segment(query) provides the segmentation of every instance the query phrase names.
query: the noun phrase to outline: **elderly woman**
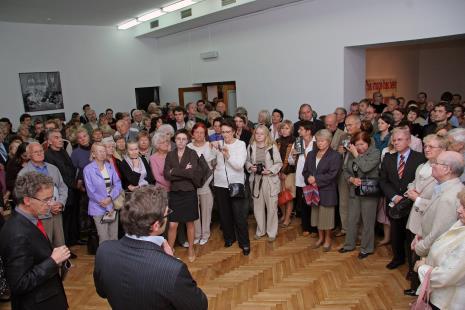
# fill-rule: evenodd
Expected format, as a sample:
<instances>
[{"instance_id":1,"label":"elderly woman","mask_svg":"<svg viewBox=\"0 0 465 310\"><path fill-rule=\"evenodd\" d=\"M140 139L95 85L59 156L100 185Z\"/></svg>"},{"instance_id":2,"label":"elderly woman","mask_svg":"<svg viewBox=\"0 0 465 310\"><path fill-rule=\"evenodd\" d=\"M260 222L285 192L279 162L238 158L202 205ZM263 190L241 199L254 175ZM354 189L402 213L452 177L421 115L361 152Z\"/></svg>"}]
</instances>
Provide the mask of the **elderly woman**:
<instances>
[{"instance_id":1,"label":"elderly woman","mask_svg":"<svg viewBox=\"0 0 465 310\"><path fill-rule=\"evenodd\" d=\"M413 201L413 206L408 219L407 228L410 231L408 240L411 242L415 235L422 236L421 224L423 215L431 201L434 191L434 189L437 183L432 175L432 168L431 163L436 161L437 157L443 152L447 150L447 142L446 138L433 134L427 136L423 139L424 145L424 155L428 161L417 167L415 175L415 180L408 185L408 189L406 196ZM419 284L417 275L413 273L413 269L415 262L420 258L413 252L408 256L410 278L411 284L411 289L406 291L406 294L410 295L414 295Z\"/></svg>"},{"instance_id":2,"label":"elderly woman","mask_svg":"<svg viewBox=\"0 0 465 310\"><path fill-rule=\"evenodd\" d=\"M193 262L196 257L194 249L194 240L195 230L194 221L199 218L198 207L198 201L196 188L193 182L195 175L198 171L199 159L197 152L187 147L188 142L190 137L188 131L184 129L179 129L175 135L176 148L168 153L165 160L164 171L165 178L171 182L170 192L168 194L168 200L169 208L174 211L169 217L168 242L171 248L173 248L177 233L178 223L186 223L188 242L188 261Z\"/></svg>"},{"instance_id":3,"label":"elderly woman","mask_svg":"<svg viewBox=\"0 0 465 310\"><path fill-rule=\"evenodd\" d=\"M116 212L113 207L113 200L117 198L121 192L122 188L120 179L112 165L106 161L107 155L105 147L102 143L97 142L92 145L91 152L91 161L84 169L84 178L87 194L89 198L88 213L94 220L96 226L100 244L107 240L116 240L118 236L118 225L117 214L114 215L114 220L106 222L102 220L104 216Z\"/></svg>"},{"instance_id":4,"label":"elderly woman","mask_svg":"<svg viewBox=\"0 0 465 310\"><path fill-rule=\"evenodd\" d=\"M151 184L154 184L155 181L153 177L152 172L148 163L146 159L140 156L139 153L138 143L135 141L131 141L127 143L127 154L123 158L118 167L122 177L123 188L131 192L140 187Z\"/></svg>"},{"instance_id":5,"label":"elderly woman","mask_svg":"<svg viewBox=\"0 0 465 310\"><path fill-rule=\"evenodd\" d=\"M206 244L209 241L210 233L211 216L213 205L213 195L210 186L213 176L210 176L203 185L203 186L197 189L197 194L199 205L200 218L194 222L195 228L195 236L194 243L198 243L202 245ZM192 132L193 138L192 142L187 145L190 148L196 151L199 157L203 155L210 169L212 169L212 163L215 157L210 147L210 143L206 141L207 137L207 128L205 124L200 121L193 126Z\"/></svg>"},{"instance_id":6,"label":"elderly woman","mask_svg":"<svg viewBox=\"0 0 465 310\"><path fill-rule=\"evenodd\" d=\"M156 133L152 139L152 144L156 151L153 155L150 156L150 166L154 177L156 182L156 187L161 187L168 193L170 189L170 182L165 179L163 171L164 169L166 156L171 150L171 142L170 137L163 133Z\"/></svg>"},{"instance_id":7,"label":"elderly woman","mask_svg":"<svg viewBox=\"0 0 465 310\"><path fill-rule=\"evenodd\" d=\"M124 136L120 135L114 135L115 147L114 157L117 159L117 162L121 162L126 154L127 149L126 146L126 142Z\"/></svg>"},{"instance_id":8,"label":"elderly woman","mask_svg":"<svg viewBox=\"0 0 465 310\"><path fill-rule=\"evenodd\" d=\"M230 197L229 185L234 184L240 187L240 184L244 185L245 179L244 167L247 155L245 143L234 137L237 127L232 119L226 119L221 124L221 130L224 141L217 141L212 143L217 162L214 173L214 191L215 199L217 199L219 210L218 210L225 243L224 246L229 247L238 239L239 245L242 249L245 256L249 255L250 251L250 243L248 235L248 224L247 220L248 210L248 205L246 199L243 195L238 195L234 197Z\"/></svg>"},{"instance_id":9,"label":"elderly woman","mask_svg":"<svg viewBox=\"0 0 465 310\"><path fill-rule=\"evenodd\" d=\"M267 110L260 110L258 114L257 123L255 124L255 128L259 126L259 125L263 125L267 127L269 127L271 124L271 116L269 111Z\"/></svg>"},{"instance_id":10,"label":"elderly woman","mask_svg":"<svg viewBox=\"0 0 465 310\"><path fill-rule=\"evenodd\" d=\"M147 162L149 162L150 156L155 152L150 142L150 137L147 131L140 131L137 135L137 139L139 150L139 152L140 156L145 158Z\"/></svg>"},{"instance_id":11,"label":"elderly woman","mask_svg":"<svg viewBox=\"0 0 465 310\"><path fill-rule=\"evenodd\" d=\"M251 192L253 200L253 205L254 213L257 223L257 228L255 236L256 241L267 233L269 242L273 242L276 238L278 230L278 216L277 212L278 200L278 196L280 189L280 183L278 174L282 166L282 163L278 148L272 139L269 131L267 127L263 125L259 125L255 130L250 144L247 151L247 155L246 168L250 173L249 183L251 184Z\"/></svg>"},{"instance_id":12,"label":"elderly woman","mask_svg":"<svg viewBox=\"0 0 465 310\"><path fill-rule=\"evenodd\" d=\"M171 142L171 149L173 149L177 146L176 145L172 140L174 136L175 132L172 126L168 124L164 124L160 126L156 132L157 133L162 133L166 135L167 135Z\"/></svg>"},{"instance_id":13,"label":"elderly woman","mask_svg":"<svg viewBox=\"0 0 465 310\"><path fill-rule=\"evenodd\" d=\"M313 247L316 248L323 246L323 251L328 252L331 248L331 231L334 227L335 207L337 203L337 178L342 159L339 153L331 148L332 135L330 131L323 129L315 134L317 148L312 150L306 158L302 174L307 185L313 185L317 187L320 201L318 206L311 206L311 225L318 227L318 234L319 238Z\"/></svg>"},{"instance_id":14,"label":"elderly woman","mask_svg":"<svg viewBox=\"0 0 465 310\"><path fill-rule=\"evenodd\" d=\"M369 134L362 131L353 136L348 149L349 153L348 157L343 169L344 177L347 181L349 185L349 200L348 221L348 232L347 230L344 246L338 251L341 253L349 252L355 249L358 230L358 225L360 218L363 226L362 232L360 252L358 256L361 260L374 252L374 231L376 219L378 196L358 196L355 191L362 183L363 179L377 180L379 175L380 152L372 142Z\"/></svg>"},{"instance_id":15,"label":"elderly woman","mask_svg":"<svg viewBox=\"0 0 465 310\"><path fill-rule=\"evenodd\" d=\"M465 190L462 190L458 195L460 206L457 212L459 220L446 232L442 235L433 243L426 259L421 260L416 263L415 268L419 275L421 282L421 286L426 285L425 276L430 269L431 271L429 285L431 290L430 303L433 309L439 309L462 310L465 304L465 265L462 260L465 256Z\"/></svg>"}]
</instances>

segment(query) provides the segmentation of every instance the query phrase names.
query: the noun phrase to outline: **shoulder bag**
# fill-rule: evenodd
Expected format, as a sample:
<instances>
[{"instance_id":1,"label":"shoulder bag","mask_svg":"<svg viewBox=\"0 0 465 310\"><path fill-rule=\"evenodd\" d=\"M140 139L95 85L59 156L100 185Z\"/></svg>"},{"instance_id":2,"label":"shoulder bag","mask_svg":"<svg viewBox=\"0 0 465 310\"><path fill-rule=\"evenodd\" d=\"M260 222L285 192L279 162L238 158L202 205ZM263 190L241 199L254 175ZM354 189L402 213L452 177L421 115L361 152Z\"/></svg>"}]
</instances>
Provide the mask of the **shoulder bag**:
<instances>
[{"instance_id":1,"label":"shoulder bag","mask_svg":"<svg viewBox=\"0 0 465 310\"><path fill-rule=\"evenodd\" d=\"M232 198L245 198L245 188L244 184L240 183L229 183L228 175L226 167L226 161L224 157L224 163L226 176L228 185L229 195Z\"/></svg>"}]
</instances>

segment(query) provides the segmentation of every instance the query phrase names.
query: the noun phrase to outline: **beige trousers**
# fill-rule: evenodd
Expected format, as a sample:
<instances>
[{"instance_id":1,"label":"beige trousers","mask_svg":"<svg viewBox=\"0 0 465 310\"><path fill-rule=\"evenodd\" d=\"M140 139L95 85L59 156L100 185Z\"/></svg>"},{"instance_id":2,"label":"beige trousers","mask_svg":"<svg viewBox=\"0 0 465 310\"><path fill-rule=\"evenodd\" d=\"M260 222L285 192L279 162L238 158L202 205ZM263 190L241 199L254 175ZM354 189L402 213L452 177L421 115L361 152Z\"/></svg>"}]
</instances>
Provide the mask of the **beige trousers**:
<instances>
[{"instance_id":1,"label":"beige trousers","mask_svg":"<svg viewBox=\"0 0 465 310\"><path fill-rule=\"evenodd\" d=\"M210 231L211 217L213 205L213 196L211 190L209 189L208 193L202 194L198 194L198 198L199 218L194 221L195 231L195 239L198 240L203 239L208 240L210 236Z\"/></svg>"},{"instance_id":2,"label":"beige trousers","mask_svg":"<svg viewBox=\"0 0 465 310\"><path fill-rule=\"evenodd\" d=\"M278 216L277 212L278 204L278 195L272 196L269 194L274 191L271 189L270 182L264 181L261 190L258 192L258 184L255 193L255 197L258 194L258 198L253 197L254 209L254 215L256 219L257 225L256 235L261 237L266 234L272 238L276 237L278 230Z\"/></svg>"},{"instance_id":3,"label":"beige trousers","mask_svg":"<svg viewBox=\"0 0 465 310\"><path fill-rule=\"evenodd\" d=\"M62 218L62 214L60 213L58 214L46 219L42 219L42 223L44 227L46 233L48 237L53 248L65 245L63 226Z\"/></svg>"}]
</instances>

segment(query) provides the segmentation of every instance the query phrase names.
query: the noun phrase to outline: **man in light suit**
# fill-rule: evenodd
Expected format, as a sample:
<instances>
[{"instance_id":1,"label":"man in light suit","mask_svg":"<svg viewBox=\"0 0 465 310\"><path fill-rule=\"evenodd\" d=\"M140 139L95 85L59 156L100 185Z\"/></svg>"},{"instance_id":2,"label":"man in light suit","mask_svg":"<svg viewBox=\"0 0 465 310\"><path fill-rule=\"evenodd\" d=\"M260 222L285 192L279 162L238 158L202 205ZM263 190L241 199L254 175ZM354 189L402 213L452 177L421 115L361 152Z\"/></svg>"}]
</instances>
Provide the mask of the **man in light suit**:
<instances>
[{"instance_id":1,"label":"man in light suit","mask_svg":"<svg viewBox=\"0 0 465 310\"><path fill-rule=\"evenodd\" d=\"M206 296L196 284L184 263L173 256L172 250L165 239L161 235L165 229L168 215L170 211L167 207L166 193L162 189L157 189L153 186L145 186L133 192L121 212L121 221L126 234L122 239L103 242L98 249L95 262L94 281L97 292L100 296L107 299L113 309L117 310L134 309L143 310L148 309L208 309L208 302Z\"/></svg>"},{"instance_id":2,"label":"man in light suit","mask_svg":"<svg viewBox=\"0 0 465 310\"><path fill-rule=\"evenodd\" d=\"M457 210L460 204L457 194L462 191L464 187L459 178L463 172L465 164L463 157L459 153L451 151L446 151L439 155L435 163L431 163L432 167L432 176L437 180L438 184L435 189L431 202L425 212L423 216L421 225L422 229L422 236L417 235L412 242L411 246L420 257L426 257L432 245L436 239L450 228L457 220Z\"/></svg>"},{"instance_id":3,"label":"man in light suit","mask_svg":"<svg viewBox=\"0 0 465 310\"><path fill-rule=\"evenodd\" d=\"M411 141L409 131L404 129L396 128L392 131L392 142L397 153L391 154L387 153L384 158L381 167L379 184L386 198L386 208L391 208L401 201L408 186L415 178L415 173L418 166L426 161L425 157L422 153L416 152L410 149L409 145ZM393 254L393 259L386 267L389 269L394 269L405 263L406 254L405 251L405 242L408 237L406 227L408 215L404 218L396 219L391 218L391 243ZM413 233L412 235L407 242L410 243L413 238Z\"/></svg>"},{"instance_id":4,"label":"man in light suit","mask_svg":"<svg viewBox=\"0 0 465 310\"><path fill-rule=\"evenodd\" d=\"M116 122L116 126L117 132L114 134L124 136L126 142L130 141L134 141L137 140L137 135L138 131L130 130L130 126L128 122L126 120L122 119Z\"/></svg>"}]
</instances>

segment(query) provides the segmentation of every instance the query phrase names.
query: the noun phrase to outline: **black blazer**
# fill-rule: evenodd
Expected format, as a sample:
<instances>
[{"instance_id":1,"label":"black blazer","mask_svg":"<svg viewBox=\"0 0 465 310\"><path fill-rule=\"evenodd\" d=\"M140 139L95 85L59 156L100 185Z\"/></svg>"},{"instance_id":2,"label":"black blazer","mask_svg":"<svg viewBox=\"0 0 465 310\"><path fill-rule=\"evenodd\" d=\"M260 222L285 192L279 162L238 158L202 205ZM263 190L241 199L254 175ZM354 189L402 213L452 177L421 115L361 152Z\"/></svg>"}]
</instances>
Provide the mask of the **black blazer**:
<instances>
[{"instance_id":1,"label":"black blazer","mask_svg":"<svg viewBox=\"0 0 465 310\"><path fill-rule=\"evenodd\" d=\"M160 246L148 241L135 240L127 237L118 240L106 241L99 246L95 259L94 280L97 292L102 298L106 298L114 310L120 310L135 309L139 310L166 309L193 309L200 310L208 308L208 302L205 295L193 279L186 266L182 261L164 253Z\"/></svg>"},{"instance_id":2,"label":"black blazer","mask_svg":"<svg viewBox=\"0 0 465 310\"><path fill-rule=\"evenodd\" d=\"M342 162L342 156L337 152L330 148L326 152L320 160L317 168L316 165L316 156L319 149L315 148L307 155L302 174L304 177L305 183L308 184L307 180L309 176L314 176L319 190L320 200L320 205L327 206L334 206L338 203L337 194L338 196L337 185L337 178Z\"/></svg>"},{"instance_id":3,"label":"black blazer","mask_svg":"<svg viewBox=\"0 0 465 310\"><path fill-rule=\"evenodd\" d=\"M412 182L415 178L415 173L418 166L426 161L426 159L422 153L411 150L405 166L402 179L399 179L397 171L397 159L398 153L391 154L387 153L384 158L381 165L380 178L379 180L381 189L386 197L386 203L388 204L395 195L403 195L407 189L408 184Z\"/></svg>"},{"instance_id":4,"label":"black blazer","mask_svg":"<svg viewBox=\"0 0 465 310\"><path fill-rule=\"evenodd\" d=\"M180 162L178 158L177 149L170 151L167 155L165 161L164 171L164 175L165 179L171 182L170 187L170 191L193 191L197 189L194 185L193 180L199 172L199 159L198 155L196 151L191 149L186 146L185 150L182 157ZM189 162L192 166L192 168L186 170L185 168Z\"/></svg>"},{"instance_id":5,"label":"black blazer","mask_svg":"<svg viewBox=\"0 0 465 310\"><path fill-rule=\"evenodd\" d=\"M52 251L50 243L44 236L37 227L22 215L16 212L5 224L0 233L0 255L3 261L7 280L12 295L11 298L12 310L59 310L68 308L67 300L60 276L58 272L59 268L51 257Z\"/></svg>"},{"instance_id":6,"label":"black blazer","mask_svg":"<svg viewBox=\"0 0 465 310\"><path fill-rule=\"evenodd\" d=\"M121 161L117 160L117 164L121 177L122 185L123 189L127 191L129 185L137 186L139 182L140 177L140 173L133 171L125 159ZM145 180L150 184L155 184L155 180L153 176L152 171L147 161L144 157L139 157L141 158L147 173Z\"/></svg>"},{"instance_id":7,"label":"black blazer","mask_svg":"<svg viewBox=\"0 0 465 310\"><path fill-rule=\"evenodd\" d=\"M76 187L77 169L75 168L71 159L67 152L63 148L58 151L54 151L49 147L45 153L45 161L56 166L60 172L62 176L63 180L67 186L69 190L77 188Z\"/></svg>"}]
</instances>

